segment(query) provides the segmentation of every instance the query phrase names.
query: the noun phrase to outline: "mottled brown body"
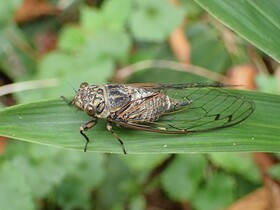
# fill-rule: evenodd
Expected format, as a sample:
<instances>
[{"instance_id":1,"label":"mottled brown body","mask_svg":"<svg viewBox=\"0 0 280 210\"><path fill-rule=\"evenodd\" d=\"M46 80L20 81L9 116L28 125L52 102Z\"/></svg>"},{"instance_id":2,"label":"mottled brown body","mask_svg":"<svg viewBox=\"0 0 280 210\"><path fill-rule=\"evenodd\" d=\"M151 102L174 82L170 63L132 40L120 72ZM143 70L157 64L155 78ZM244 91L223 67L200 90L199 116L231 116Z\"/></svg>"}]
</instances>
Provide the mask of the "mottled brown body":
<instances>
[{"instance_id":1,"label":"mottled brown body","mask_svg":"<svg viewBox=\"0 0 280 210\"><path fill-rule=\"evenodd\" d=\"M129 85L115 84L91 85L85 82L80 85L80 87L71 103L71 104L87 113L93 119L80 127L80 132L85 138L87 142L84 150L86 151L89 138L83 133L94 126L99 118L107 119L107 128L117 139L122 144L124 153L127 153L122 141L112 129L112 122L120 126L154 132L174 134L194 132L207 131L232 126L246 119L254 111L254 104L249 100L228 93L220 90L223 85L187 84L173 84L169 85L153 84L133 84ZM178 122L170 122L170 119L163 117L170 115ZM170 96L171 92L174 95ZM160 119L162 121L156 122Z\"/></svg>"},{"instance_id":2,"label":"mottled brown body","mask_svg":"<svg viewBox=\"0 0 280 210\"><path fill-rule=\"evenodd\" d=\"M151 122L156 120L162 115L180 104L179 102L170 98L170 97L159 91L152 90L126 85L106 84L102 85L94 85L90 86L86 83L82 83L78 92L73 101L73 105L80 109L84 110L88 115L93 117L102 118L110 120L110 119L125 122Z\"/></svg>"}]
</instances>

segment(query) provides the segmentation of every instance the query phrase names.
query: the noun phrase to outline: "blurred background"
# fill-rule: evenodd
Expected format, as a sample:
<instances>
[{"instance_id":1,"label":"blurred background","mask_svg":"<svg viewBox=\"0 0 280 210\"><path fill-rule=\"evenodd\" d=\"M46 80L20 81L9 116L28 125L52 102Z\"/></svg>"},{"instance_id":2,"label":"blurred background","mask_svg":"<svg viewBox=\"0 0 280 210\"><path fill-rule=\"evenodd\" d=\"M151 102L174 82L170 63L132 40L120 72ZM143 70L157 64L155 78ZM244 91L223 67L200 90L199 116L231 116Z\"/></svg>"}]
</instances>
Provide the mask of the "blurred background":
<instances>
[{"instance_id":1,"label":"blurred background","mask_svg":"<svg viewBox=\"0 0 280 210\"><path fill-rule=\"evenodd\" d=\"M137 0L1 0L0 9L0 108L33 101L59 97L63 95L71 97L82 82L86 81L91 84L109 83L156 82L164 83L219 82L238 85L242 88L276 94L280 94L280 66L277 62L256 48L203 10L198 4L191 0L165 0L159 1ZM86 153L22 142L0 137L1 162L0 167L0 209L70 209L147 209L151 210L164 209L200 210L233 209L265 209L273 202L277 203L277 193L272 193L267 185L277 186L279 191L279 183L270 177L279 177L280 171L278 164L271 170L269 177L265 172L268 167L275 164L275 158L267 154L223 153L179 155L123 155Z\"/></svg>"}]
</instances>

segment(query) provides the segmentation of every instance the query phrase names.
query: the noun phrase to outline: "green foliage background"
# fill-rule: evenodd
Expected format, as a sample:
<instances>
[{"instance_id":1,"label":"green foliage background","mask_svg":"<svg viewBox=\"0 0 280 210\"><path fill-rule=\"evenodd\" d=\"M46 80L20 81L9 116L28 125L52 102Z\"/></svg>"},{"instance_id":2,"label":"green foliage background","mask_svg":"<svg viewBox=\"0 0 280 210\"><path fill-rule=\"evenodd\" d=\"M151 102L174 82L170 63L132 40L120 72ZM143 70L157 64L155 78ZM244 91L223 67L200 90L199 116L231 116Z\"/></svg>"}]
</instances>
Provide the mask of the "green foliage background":
<instances>
[{"instance_id":1,"label":"green foliage background","mask_svg":"<svg viewBox=\"0 0 280 210\"><path fill-rule=\"evenodd\" d=\"M239 152L248 151L270 151L279 152L279 117L274 113L279 113L279 96L261 93L240 92L256 102L256 111L249 120L234 128L188 137L163 137L159 135L128 130L118 130L120 136L125 139L130 155L101 154L97 152L120 152L120 146L107 131L102 123L88 133L91 139L89 150L94 152L82 153L84 143L78 132L79 126L88 118L82 113L76 113L59 99L59 95L73 96L73 91L69 84L76 89L83 80L92 83L104 83L112 80L116 67L129 65L142 60L161 59L171 60L175 59L166 41L173 30L187 17L190 22L186 33L192 45L192 63L221 74L231 66L249 61L246 50L248 43L243 38L263 52L258 52L260 56L267 54L279 62L280 58L280 24L278 16L279 6L271 0L264 3L244 0L230 1L185 0L180 7L172 6L168 1L130 0L112 0L102 1L98 7L90 7L82 1L74 1L65 8L65 13L74 7L79 11L78 21L71 21L63 24L55 18L47 18L19 27L13 21L13 16L21 1L17 0L4 0L0 5L0 62L1 72L16 82L31 80L55 78L59 79L61 85L54 88L40 89L12 94L21 105L0 110L0 135L41 144L26 143L22 141L10 141L0 160L0 206L5 209L125 209L145 209L150 205L168 200L175 204L189 202L193 209L221 209L261 185L260 174L250 154ZM199 81L207 81L205 78L161 68L138 71L130 77L127 82L171 82L175 83ZM215 27L216 21L209 16L209 21L200 21L206 14L205 10L240 35L239 40L239 56L234 56L229 53L220 37L220 31ZM34 37L46 31L59 31L58 45L57 49L39 58L36 51ZM258 87L276 94L276 78L266 75L260 75L257 80ZM269 171L275 178L279 173L279 167L274 167ZM170 153L189 153L185 154L170 155ZM155 197L157 190L162 193ZM222 153L227 151L234 151L234 153ZM153 203L148 197L154 198ZM148 153L143 155L134 153Z\"/></svg>"}]
</instances>

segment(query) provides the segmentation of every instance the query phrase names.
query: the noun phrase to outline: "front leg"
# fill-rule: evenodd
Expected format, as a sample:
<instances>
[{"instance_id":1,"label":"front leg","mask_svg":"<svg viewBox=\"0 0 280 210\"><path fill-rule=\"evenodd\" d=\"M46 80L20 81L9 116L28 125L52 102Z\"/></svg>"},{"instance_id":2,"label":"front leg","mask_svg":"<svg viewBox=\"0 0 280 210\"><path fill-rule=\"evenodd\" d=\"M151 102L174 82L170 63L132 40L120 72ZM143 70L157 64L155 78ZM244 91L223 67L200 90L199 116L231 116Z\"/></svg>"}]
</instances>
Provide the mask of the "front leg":
<instances>
[{"instance_id":1,"label":"front leg","mask_svg":"<svg viewBox=\"0 0 280 210\"><path fill-rule=\"evenodd\" d=\"M97 118L94 118L94 119L87 122L80 127L80 134L85 138L86 142L84 149L84 152L86 152L88 143L89 143L89 139L84 133L84 131L86 131L91 128L95 126L97 123Z\"/></svg>"},{"instance_id":2,"label":"front leg","mask_svg":"<svg viewBox=\"0 0 280 210\"><path fill-rule=\"evenodd\" d=\"M62 96L61 97L68 105L72 105L73 100L71 100L69 101L66 97Z\"/></svg>"}]
</instances>

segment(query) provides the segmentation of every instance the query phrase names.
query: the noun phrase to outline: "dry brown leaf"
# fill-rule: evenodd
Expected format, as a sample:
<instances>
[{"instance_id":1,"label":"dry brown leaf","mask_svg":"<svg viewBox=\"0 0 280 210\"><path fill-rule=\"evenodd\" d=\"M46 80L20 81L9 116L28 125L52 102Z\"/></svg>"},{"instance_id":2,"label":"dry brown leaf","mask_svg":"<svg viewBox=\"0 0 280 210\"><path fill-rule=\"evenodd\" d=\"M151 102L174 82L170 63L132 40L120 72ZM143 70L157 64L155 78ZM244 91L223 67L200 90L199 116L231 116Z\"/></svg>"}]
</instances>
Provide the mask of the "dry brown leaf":
<instances>
[{"instance_id":1,"label":"dry brown leaf","mask_svg":"<svg viewBox=\"0 0 280 210\"><path fill-rule=\"evenodd\" d=\"M56 49L57 41L57 35L51 32L46 32L36 35L35 40L35 44L38 51L40 55L47 53L55 49Z\"/></svg>"},{"instance_id":2,"label":"dry brown leaf","mask_svg":"<svg viewBox=\"0 0 280 210\"><path fill-rule=\"evenodd\" d=\"M191 55L191 49L190 44L184 30L184 24L182 24L172 32L169 38L169 44L173 52L178 60L179 61L186 64L189 64L191 59L190 57ZM180 4L178 0L170 0L171 3L177 6Z\"/></svg>"},{"instance_id":3,"label":"dry brown leaf","mask_svg":"<svg viewBox=\"0 0 280 210\"><path fill-rule=\"evenodd\" d=\"M6 146L7 140L7 138L5 137L0 136L0 153L1 155L4 151Z\"/></svg>"},{"instance_id":4,"label":"dry brown leaf","mask_svg":"<svg viewBox=\"0 0 280 210\"><path fill-rule=\"evenodd\" d=\"M280 183L276 180L275 180L267 174L267 169L277 163L279 162L270 154L268 153L255 153L254 157L257 164L261 172L264 184L266 188L267 192L267 199L269 207L269 210L279 210L280 208Z\"/></svg>"},{"instance_id":5,"label":"dry brown leaf","mask_svg":"<svg viewBox=\"0 0 280 210\"><path fill-rule=\"evenodd\" d=\"M242 198L234 203L229 207L225 210L268 210L267 192L266 188L263 187L253 192Z\"/></svg>"},{"instance_id":6,"label":"dry brown leaf","mask_svg":"<svg viewBox=\"0 0 280 210\"><path fill-rule=\"evenodd\" d=\"M179 27L173 31L169 39L169 43L172 50L178 60L179 61L183 63L189 64L190 62L191 51L189 42L184 32L183 27Z\"/></svg>"},{"instance_id":7,"label":"dry brown leaf","mask_svg":"<svg viewBox=\"0 0 280 210\"><path fill-rule=\"evenodd\" d=\"M15 22L19 24L33 20L43 16L53 15L57 15L59 12L59 10L51 5L49 4L48 4L46 0L24 0L22 3L21 7L18 9L14 18Z\"/></svg>"},{"instance_id":8,"label":"dry brown leaf","mask_svg":"<svg viewBox=\"0 0 280 210\"><path fill-rule=\"evenodd\" d=\"M236 88L242 89L246 89L253 90L256 88L255 85L254 79L256 75L256 70L252 65L246 64L244 65L242 65L236 66L229 70L228 75L229 79L229 83L232 85L238 85L238 87Z\"/></svg>"}]
</instances>

